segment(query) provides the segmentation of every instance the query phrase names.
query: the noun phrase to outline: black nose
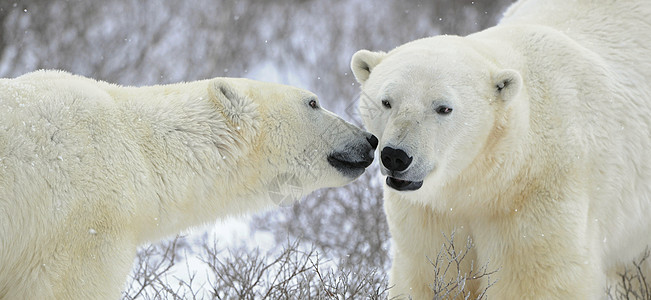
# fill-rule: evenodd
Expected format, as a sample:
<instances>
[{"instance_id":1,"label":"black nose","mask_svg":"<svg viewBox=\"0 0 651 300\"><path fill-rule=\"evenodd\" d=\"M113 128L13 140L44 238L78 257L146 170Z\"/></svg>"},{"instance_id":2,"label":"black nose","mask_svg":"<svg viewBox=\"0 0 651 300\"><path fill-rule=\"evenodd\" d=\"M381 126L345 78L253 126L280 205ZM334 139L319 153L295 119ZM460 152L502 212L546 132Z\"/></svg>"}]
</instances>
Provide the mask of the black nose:
<instances>
[{"instance_id":1,"label":"black nose","mask_svg":"<svg viewBox=\"0 0 651 300\"><path fill-rule=\"evenodd\" d=\"M379 142L377 138L373 135L369 136L371 137L367 137L367 140L373 149L376 149Z\"/></svg>"},{"instance_id":2,"label":"black nose","mask_svg":"<svg viewBox=\"0 0 651 300\"><path fill-rule=\"evenodd\" d=\"M381 159L382 163L388 170L393 171L402 171L406 169L411 163L413 158L408 156L406 152L400 149L396 149L389 147L384 147L381 152Z\"/></svg>"}]
</instances>

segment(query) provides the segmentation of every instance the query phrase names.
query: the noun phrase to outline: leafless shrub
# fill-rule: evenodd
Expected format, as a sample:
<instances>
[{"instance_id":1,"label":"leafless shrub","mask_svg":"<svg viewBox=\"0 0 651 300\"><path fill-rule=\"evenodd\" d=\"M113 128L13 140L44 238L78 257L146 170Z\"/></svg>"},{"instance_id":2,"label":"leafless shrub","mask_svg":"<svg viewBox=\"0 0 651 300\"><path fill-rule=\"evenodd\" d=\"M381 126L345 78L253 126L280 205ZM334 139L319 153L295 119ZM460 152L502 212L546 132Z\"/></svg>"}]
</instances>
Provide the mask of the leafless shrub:
<instances>
[{"instance_id":1,"label":"leafless shrub","mask_svg":"<svg viewBox=\"0 0 651 300\"><path fill-rule=\"evenodd\" d=\"M198 255L206 267L207 273L191 273L190 278L182 279L174 274L173 268L187 259L188 251L180 251L186 240L177 236L175 239L153 246L144 247L139 252L130 281L122 299L307 299L387 299L389 290L386 270L381 268L372 268L364 264L352 263L346 256L336 259L326 258L317 251L318 247L314 245L307 249L303 249L301 241L286 242L282 247L263 253L258 249L251 249L243 246L225 250L219 248L216 242L210 244L203 241L202 250ZM486 291L495 283L490 277L498 270L488 270L488 264L476 268L473 262L469 271L463 272L462 264L469 258L468 254L474 246L469 238L461 249L455 243L453 232L446 241L435 259L430 261L436 275L431 286L435 294L435 299L470 299L469 282L487 280L488 283L475 299L485 299ZM186 272L192 272L186 260ZM644 299L642 298L617 298L621 299Z\"/></svg>"},{"instance_id":2,"label":"leafless shrub","mask_svg":"<svg viewBox=\"0 0 651 300\"><path fill-rule=\"evenodd\" d=\"M648 248L641 258L633 262L633 268L625 268L623 272L618 273L619 281L613 286L609 286L606 292L609 299L624 300L651 300L651 292L645 272L645 266L644 268L645 261L650 257L650 251Z\"/></svg>"},{"instance_id":3,"label":"leafless shrub","mask_svg":"<svg viewBox=\"0 0 651 300\"><path fill-rule=\"evenodd\" d=\"M353 268L345 263L323 260L313 247L307 250L302 250L299 241L289 242L278 252L261 253L260 249L252 249L241 247L228 250L226 254L215 244L203 244L203 251L200 255L202 261L206 264L208 272L205 282L197 289L194 281L200 279L195 272L187 279L168 280L170 276L174 277L173 267L183 261L183 255L177 255L177 248L181 238L177 238L156 246L145 247L139 251L138 256L131 279L123 295L123 299L385 299L387 290L386 283L386 276L382 270L367 270L363 268Z\"/></svg>"},{"instance_id":4,"label":"leafless shrub","mask_svg":"<svg viewBox=\"0 0 651 300\"><path fill-rule=\"evenodd\" d=\"M313 246L308 250L301 250L299 242L295 241L286 244L278 254L269 253L265 256L261 254L259 250L242 248L229 251L229 255L221 256L214 245L209 247L205 246L206 251L203 260L210 266L210 270L214 273L216 280L210 283L211 289L211 296L217 299L369 299L381 299L387 290L385 276L380 274L376 271L358 273L359 269L352 269L339 263L333 266L332 261L324 261Z\"/></svg>"},{"instance_id":5,"label":"leafless shrub","mask_svg":"<svg viewBox=\"0 0 651 300\"><path fill-rule=\"evenodd\" d=\"M309 278L309 274L304 274L311 269L310 258L313 254L313 250L305 251L298 250L298 242L287 245L279 254L270 258L260 253L258 249L249 250L243 247L229 250L229 254L224 258L215 246L204 245L205 252L202 259L210 268L217 278L210 283L212 296L218 299L276 299L285 298L301 292L300 287L302 279Z\"/></svg>"},{"instance_id":6,"label":"leafless shrub","mask_svg":"<svg viewBox=\"0 0 651 300\"><path fill-rule=\"evenodd\" d=\"M324 274L319 268L318 262L313 264L313 268L319 279L318 284L325 294L317 299L386 299L388 289L386 275L381 271L376 269L370 270L358 267L353 269L351 265L342 265L340 260L340 263L336 269L328 269Z\"/></svg>"},{"instance_id":7,"label":"leafless shrub","mask_svg":"<svg viewBox=\"0 0 651 300\"><path fill-rule=\"evenodd\" d=\"M472 295L468 287L469 282L482 280L484 277L487 282L486 287L479 293L475 299L485 299L487 290L497 281L491 281L490 276L498 271L497 269L489 271L487 263L479 267L476 266L474 261L470 261L470 269L465 272L461 264L468 261L467 256L474 246L470 237L467 238L464 248L458 249L454 242L455 234L453 231L449 237L444 235L446 240L442 246L434 261L430 260L435 272L434 282L430 286L435 293L434 299L469 299Z\"/></svg>"},{"instance_id":8,"label":"leafless shrub","mask_svg":"<svg viewBox=\"0 0 651 300\"><path fill-rule=\"evenodd\" d=\"M175 288L171 287L166 279L171 270L183 256L179 250L185 246L183 238L177 235L174 239L155 245L150 245L142 248L138 251L134 267L125 291L123 294L123 299L196 299L196 292L192 291L192 282L194 279L192 276L190 282L184 282Z\"/></svg>"}]
</instances>

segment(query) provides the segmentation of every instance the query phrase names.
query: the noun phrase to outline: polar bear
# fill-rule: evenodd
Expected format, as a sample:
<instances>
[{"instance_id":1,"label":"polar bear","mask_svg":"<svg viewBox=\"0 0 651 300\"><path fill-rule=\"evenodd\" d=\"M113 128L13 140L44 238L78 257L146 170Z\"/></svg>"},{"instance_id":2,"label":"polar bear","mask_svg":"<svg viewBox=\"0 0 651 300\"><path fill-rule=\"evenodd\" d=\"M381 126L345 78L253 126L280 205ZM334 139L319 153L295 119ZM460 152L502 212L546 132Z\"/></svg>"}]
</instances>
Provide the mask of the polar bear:
<instances>
[{"instance_id":1,"label":"polar bear","mask_svg":"<svg viewBox=\"0 0 651 300\"><path fill-rule=\"evenodd\" d=\"M243 79L221 78L185 83L145 87L124 87L58 71L37 71L14 79L0 79L0 299L118 299L139 245L218 218L258 210L283 199L278 193L288 191L304 195L318 188L344 185L361 175L372 161L377 140L374 136L344 121L321 107L315 94L297 88ZM283 183L292 183L291 188L282 187Z\"/></svg>"},{"instance_id":2,"label":"polar bear","mask_svg":"<svg viewBox=\"0 0 651 300\"><path fill-rule=\"evenodd\" d=\"M644 0L616 1L578 0L524 0L511 5L499 25L468 36L437 36L409 42L387 53L360 50L352 58L351 69L362 86L360 114L367 129L378 137L382 174L386 176L384 199L392 240L392 265L390 275L390 297L410 295L414 299L432 299L435 295L429 285L435 281L433 261L445 240L443 235L455 231L457 240L470 236L475 246L469 256L475 267L489 264L490 269L500 269L490 279L497 282L486 290L489 299L598 299L604 297L609 275L620 266L638 258L651 243L651 52L651 2ZM489 285L483 277L477 285L468 287L476 295ZM465 264L461 274L469 272L470 264Z\"/></svg>"}]
</instances>

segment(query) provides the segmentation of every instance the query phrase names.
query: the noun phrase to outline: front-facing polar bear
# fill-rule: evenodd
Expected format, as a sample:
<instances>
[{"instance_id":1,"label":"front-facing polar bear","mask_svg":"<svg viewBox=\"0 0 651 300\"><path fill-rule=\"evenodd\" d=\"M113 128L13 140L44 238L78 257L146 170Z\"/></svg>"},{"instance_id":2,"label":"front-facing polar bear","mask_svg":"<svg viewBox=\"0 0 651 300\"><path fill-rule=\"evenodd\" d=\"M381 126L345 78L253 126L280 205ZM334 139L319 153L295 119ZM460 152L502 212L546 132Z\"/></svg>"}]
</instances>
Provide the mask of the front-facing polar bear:
<instances>
[{"instance_id":1,"label":"front-facing polar bear","mask_svg":"<svg viewBox=\"0 0 651 300\"><path fill-rule=\"evenodd\" d=\"M316 96L309 92L287 86L242 79L223 78L151 87L123 87L57 71L38 71L13 79L0 79L0 299L118 299L139 245L219 217L253 211L283 200L285 194L296 197L322 187L343 185L357 178L372 161L377 139L320 107Z\"/></svg>"},{"instance_id":2,"label":"front-facing polar bear","mask_svg":"<svg viewBox=\"0 0 651 300\"><path fill-rule=\"evenodd\" d=\"M609 275L622 265L638 258L651 243L651 14L651 2L644 0L615 1L597 0L524 0L513 5L498 26L465 37L440 36L413 41L386 53L361 50L353 56L351 67L362 88L360 112L366 127L380 139L381 173L386 175L385 208L392 236L391 297L411 295L415 299L432 299L434 294L428 284L434 283L434 268L428 259L434 260L444 241L442 234L455 230L458 241L469 235L476 244L471 254L475 268L489 263L489 269L500 269L490 279L498 281L486 291L489 299L598 299L604 297ZM479 284L468 288L480 291L488 285L485 277Z\"/></svg>"}]
</instances>

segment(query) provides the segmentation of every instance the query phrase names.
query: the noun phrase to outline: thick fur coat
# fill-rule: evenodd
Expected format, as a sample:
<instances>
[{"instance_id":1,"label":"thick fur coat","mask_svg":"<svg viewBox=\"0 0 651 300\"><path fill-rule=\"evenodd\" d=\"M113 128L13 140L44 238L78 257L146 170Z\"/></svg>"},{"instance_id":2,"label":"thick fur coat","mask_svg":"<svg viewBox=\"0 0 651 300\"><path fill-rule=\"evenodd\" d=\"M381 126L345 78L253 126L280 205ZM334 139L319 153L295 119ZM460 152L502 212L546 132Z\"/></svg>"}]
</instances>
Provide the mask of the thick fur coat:
<instances>
[{"instance_id":1,"label":"thick fur coat","mask_svg":"<svg viewBox=\"0 0 651 300\"><path fill-rule=\"evenodd\" d=\"M0 79L0 299L118 299L139 245L224 216L254 211L285 200L284 194L294 193L294 199L322 187L343 185L358 177L371 162L377 141L374 137L321 108L315 95L297 88L242 79L222 78L159 86L141 87L124 87L57 71L38 71L13 79Z\"/></svg>"}]
</instances>

